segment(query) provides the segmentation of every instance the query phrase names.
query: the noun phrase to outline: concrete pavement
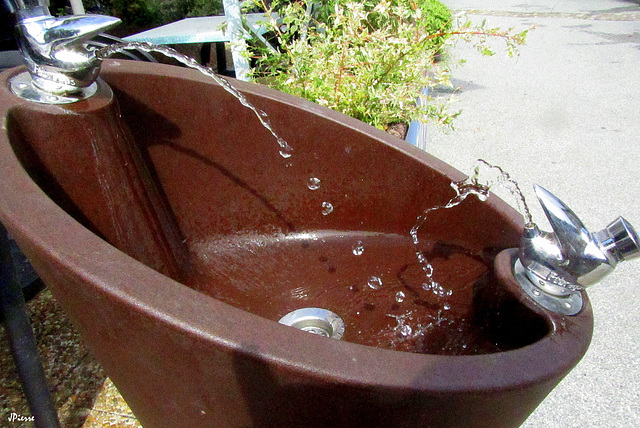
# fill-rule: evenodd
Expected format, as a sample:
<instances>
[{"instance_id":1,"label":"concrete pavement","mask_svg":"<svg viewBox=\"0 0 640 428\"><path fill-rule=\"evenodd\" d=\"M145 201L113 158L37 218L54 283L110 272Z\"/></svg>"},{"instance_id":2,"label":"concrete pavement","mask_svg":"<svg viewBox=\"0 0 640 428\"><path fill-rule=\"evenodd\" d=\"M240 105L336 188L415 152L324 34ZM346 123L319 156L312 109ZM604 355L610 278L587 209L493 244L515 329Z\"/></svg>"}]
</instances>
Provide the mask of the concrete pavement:
<instances>
[{"instance_id":1,"label":"concrete pavement","mask_svg":"<svg viewBox=\"0 0 640 428\"><path fill-rule=\"evenodd\" d=\"M468 18L477 21L485 19L490 27L525 29L535 25L518 57L510 59L500 51L493 57L483 57L462 41L451 49L452 57L467 59L465 65L453 71L454 83L460 86L453 108L464 111L455 124L456 130L447 134L433 125L428 127L427 151L468 174L479 157L508 171L525 192L535 219L544 229L549 229L532 190L534 182L542 185L568 204L592 231L599 230L621 214L640 230L640 32L640 1L622 0L442 0L450 9L468 11ZM585 358L546 399L523 425L529 428L639 427L640 421L640 259L623 263L608 277L588 290L596 320L593 341Z\"/></svg>"}]
</instances>

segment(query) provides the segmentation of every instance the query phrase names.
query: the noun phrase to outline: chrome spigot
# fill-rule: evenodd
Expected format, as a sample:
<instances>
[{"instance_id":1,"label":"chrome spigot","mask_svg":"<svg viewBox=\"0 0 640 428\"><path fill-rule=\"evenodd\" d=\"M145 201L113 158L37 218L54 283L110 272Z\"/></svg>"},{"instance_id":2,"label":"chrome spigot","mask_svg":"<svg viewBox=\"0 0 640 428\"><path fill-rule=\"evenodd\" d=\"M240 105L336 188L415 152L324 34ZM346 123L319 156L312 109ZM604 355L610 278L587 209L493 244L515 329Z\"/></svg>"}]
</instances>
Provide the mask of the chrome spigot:
<instances>
[{"instance_id":1,"label":"chrome spigot","mask_svg":"<svg viewBox=\"0 0 640 428\"><path fill-rule=\"evenodd\" d=\"M611 223L605 229L591 234L570 208L552 194L536 184L535 191L554 232L543 232L534 224L525 225L519 255L519 259L516 263L516 275L524 287L523 281L527 280L538 289L532 289L534 297L544 293L549 297L565 298L574 297L583 289L597 282L612 271L619 262L640 256L640 241L634 229L624 218L620 217Z\"/></svg>"},{"instance_id":2,"label":"chrome spigot","mask_svg":"<svg viewBox=\"0 0 640 428\"><path fill-rule=\"evenodd\" d=\"M96 90L94 83L98 76L101 60L85 44L90 38L121 22L118 18L100 15L77 15L58 18L51 16L44 0L5 0L5 3L16 16L17 41L31 79L29 80L24 76L12 83L12 88L18 95L41 102L52 102L62 99L84 98Z\"/></svg>"}]
</instances>

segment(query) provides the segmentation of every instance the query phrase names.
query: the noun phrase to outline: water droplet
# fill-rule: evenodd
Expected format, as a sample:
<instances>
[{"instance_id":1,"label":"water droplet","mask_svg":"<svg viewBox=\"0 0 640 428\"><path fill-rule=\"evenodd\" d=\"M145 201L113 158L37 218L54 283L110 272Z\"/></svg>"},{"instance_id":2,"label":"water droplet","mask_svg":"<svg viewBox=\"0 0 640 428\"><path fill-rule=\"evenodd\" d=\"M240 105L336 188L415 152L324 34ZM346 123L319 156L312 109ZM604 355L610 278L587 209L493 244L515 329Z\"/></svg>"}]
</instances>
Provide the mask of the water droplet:
<instances>
[{"instance_id":1,"label":"water droplet","mask_svg":"<svg viewBox=\"0 0 640 428\"><path fill-rule=\"evenodd\" d=\"M432 285L430 284L432 283L423 283L422 286L423 289L427 291L431 290Z\"/></svg>"},{"instance_id":2,"label":"water droplet","mask_svg":"<svg viewBox=\"0 0 640 428\"><path fill-rule=\"evenodd\" d=\"M443 305L443 309L446 310L450 310L451 308L450 304L446 303Z\"/></svg>"},{"instance_id":3,"label":"water droplet","mask_svg":"<svg viewBox=\"0 0 640 428\"><path fill-rule=\"evenodd\" d=\"M424 267L423 265L423 270L428 278L431 278L434 270L432 265L429 263L427 263ZM426 258L420 261L424 261L423 260L426 262Z\"/></svg>"},{"instance_id":4,"label":"water droplet","mask_svg":"<svg viewBox=\"0 0 640 428\"><path fill-rule=\"evenodd\" d=\"M483 202L487 201L487 200L489 196L487 193L477 192L479 193L475 193L475 194L479 200Z\"/></svg>"},{"instance_id":5,"label":"water droplet","mask_svg":"<svg viewBox=\"0 0 640 428\"><path fill-rule=\"evenodd\" d=\"M286 159L292 156L293 152L293 148L283 139L277 136L270 128L271 128L270 124L266 126L269 129L276 138L277 142L280 147L280 151L279 152L282 157ZM263 124L264 126L264 121Z\"/></svg>"},{"instance_id":6,"label":"water droplet","mask_svg":"<svg viewBox=\"0 0 640 428\"><path fill-rule=\"evenodd\" d=\"M359 256L363 254L364 250L364 246L362 242L363 241L359 241L352 247L352 251L354 255Z\"/></svg>"},{"instance_id":7,"label":"water droplet","mask_svg":"<svg viewBox=\"0 0 640 428\"><path fill-rule=\"evenodd\" d=\"M410 233L410 235L415 246L419 244L418 232L418 229L415 225L411 230Z\"/></svg>"},{"instance_id":8,"label":"water droplet","mask_svg":"<svg viewBox=\"0 0 640 428\"><path fill-rule=\"evenodd\" d=\"M444 293L443 292L442 288L439 284L435 283L432 286L432 292L436 295L442 297Z\"/></svg>"},{"instance_id":9,"label":"water droplet","mask_svg":"<svg viewBox=\"0 0 640 428\"><path fill-rule=\"evenodd\" d=\"M332 212L334 208L332 204L328 202L323 202L322 205L322 214L326 216Z\"/></svg>"},{"instance_id":10,"label":"water droplet","mask_svg":"<svg viewBox=\"0 0 640 428\"><path fill-rule=\"evenodd\" d=\"M436 282L433 282L432 285L432 290L434 294L440 297L444 297L445 296L447 291L443 286Z\"/></svg>"},{"instance_id":11,"label":"water droplet","mask_svg":"<svg viewBox=\"0 0 640 428\"><path fill-rule=\"evenodd\" d=\"M282 157L286 159L292 156L292 151L284 148L280 150L279 153L281 156Z\"/></svg>"},{"instance_id":12,"label":"water droplet","mask_svg":"<svg viewBox=\"0 0 640 428\"><path fill-rule=\"evenodd\" d=\"M402 291L398 291L395 296L395 298L396 302L401 303L405 300L406 296L404 292Z\"/></svg>"},{"instance_id":13,"label":"water droplet","mask_svg":"<svg viewBox=\"0 0 640 428\"><path fill-rule=\"evenodd\" d=\"M371 276L368 280L367 284L370 288L378 290L382 285L382 281L379 277L375 276Z\"/></svg>"},{"instance_id":14,"label":"water droplet","mask_svg":"<svg viewBox=\"0 0 640 428\"><path fill-rule=\"evenodd\" d=\"M540 296L541 294L540 290L534 288L534 289L531 290L534 295L536 296Z\"/></svg>"},{"instance_id":15,"label":"water droplet","mask_svg":"<svg viewBox=\"0 0 640 428\"><path fill-rule=\"evenodd\" d=\"M315 190L319 189L321 184L321 180L319 178L313 177L309 179L307 183L307 187L311 190Z\"/></svg>"}]
</instances>

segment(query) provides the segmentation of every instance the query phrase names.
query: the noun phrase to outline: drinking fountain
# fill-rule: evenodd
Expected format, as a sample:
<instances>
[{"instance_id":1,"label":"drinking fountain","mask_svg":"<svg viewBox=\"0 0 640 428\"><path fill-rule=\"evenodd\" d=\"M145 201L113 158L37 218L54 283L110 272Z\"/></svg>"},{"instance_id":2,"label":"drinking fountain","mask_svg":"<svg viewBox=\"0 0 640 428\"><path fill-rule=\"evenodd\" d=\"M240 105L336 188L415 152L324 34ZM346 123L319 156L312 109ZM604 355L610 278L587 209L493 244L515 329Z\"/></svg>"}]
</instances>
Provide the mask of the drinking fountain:
<instances>
[{"instance_id":1,"label":"drinking fountain","mask_svg":"<svg viewBox=\"0 0 640 428\"><path fill-rule=\"evenodd\" d=\"M42 96L24 96L14 81L26 71L15 67L0 74L0 114L4 125L0 137L0 220L23 249L143 426L276 426L280 427L373 426L519 426L584 355L591 339L594 318L584 287L638 253L636 233L621 219L595 235L587 232L572 211L541 187L536 190L555 232L542 232L493 194L485 201L470 197L458 206L431 212L413 237L412 227L427 208L444 205L453 197L452 183L465 179L463 174L425 152L358 121L312 103L249 82L229 81L259 111L267 112L271 125L293 150L283 156L272 132L229 91L198 71L159 64L109 59L99 60L100 78L76 84L42 82L35 48L23 47L31 81L19 81ZM420 259L429 260L433 275L427 287ZM53 28L66 19L34 18ZM48 71L66 56L55 53ZM94 59L95 51L79 55ZM29 21L33 14L18 10Z\"/></svg>"}]
</instances>

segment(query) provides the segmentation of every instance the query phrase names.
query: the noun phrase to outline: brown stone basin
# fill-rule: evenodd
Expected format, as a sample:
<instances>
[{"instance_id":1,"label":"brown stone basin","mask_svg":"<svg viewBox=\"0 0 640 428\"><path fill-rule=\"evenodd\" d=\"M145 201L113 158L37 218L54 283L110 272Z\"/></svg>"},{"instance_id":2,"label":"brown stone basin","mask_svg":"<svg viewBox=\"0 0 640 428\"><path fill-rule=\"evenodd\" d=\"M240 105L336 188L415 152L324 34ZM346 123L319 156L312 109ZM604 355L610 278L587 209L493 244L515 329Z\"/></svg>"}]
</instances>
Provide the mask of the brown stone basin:
<instances>
[{"instance_id":1,"label":"brown stone basin","mask_svg":"<svg viewBox=\"0 0 640 428\"><path fill-rule=\"evenodd\" d=\"M251 112L203 75L181 68L148 63L105 61L99 93L89 100L66 106L48 106L25 102L9 92L7 80L21 70L8 70L0 75L0 112L4 124L0 139L0 218L69 315L144 427L192 427L518 426L586 352L592 332L592 314L587 298L582 313L572 317L558 316L536 306L513 281L511 263L522 229L521 216L493 195L486 203L471 197L453 209L433 211L419 231L420 244L415 247L408 233L423 210L446 203L455 194L449 183L465 176L433 157L378 130L314 104L252 84L233 82L256 106L267 112L276 131L293 147L292 157L281 157L276 141ZM321 337L276 323L286 313L304 307L324 307L341 316L347 327L342 341ZM425 277L415 253L419 250L434 266L433 278L448 294L424 289ZM322 180L316 191L307 187L311 177ZM323 214L323 202L332 204L332 212Z\"/></svg>"}]
</instances>

